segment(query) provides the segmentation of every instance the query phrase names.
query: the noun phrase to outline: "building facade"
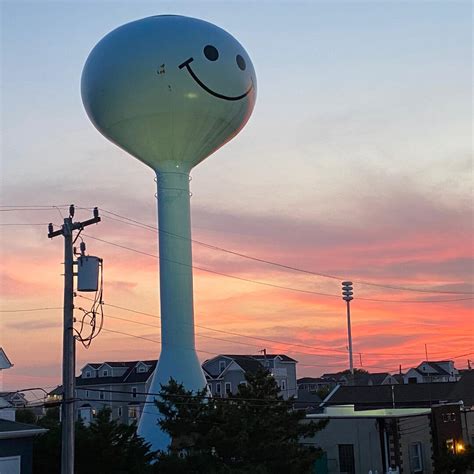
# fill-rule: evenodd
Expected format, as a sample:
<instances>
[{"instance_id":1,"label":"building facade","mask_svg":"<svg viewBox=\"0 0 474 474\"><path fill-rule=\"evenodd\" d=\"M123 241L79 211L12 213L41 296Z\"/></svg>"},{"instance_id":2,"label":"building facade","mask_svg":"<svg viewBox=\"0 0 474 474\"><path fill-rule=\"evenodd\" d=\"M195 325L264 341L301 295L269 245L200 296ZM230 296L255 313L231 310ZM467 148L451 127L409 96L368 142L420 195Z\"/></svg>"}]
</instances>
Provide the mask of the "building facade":
<instances>
[{"instance_id":1,"label":"building facade","mask_svg":"<svg viewBox=\"0 0 474 474\"><path fill-rule=\"evenodd\" d=\"M283 354L243 355L234 355L224 354L205 361L202 366L205 373L209 389L213 396L224 397L228 394L237 394L239 384L245 384L245 374L248 372L253 373L260 369L267 369L275 379L280 390L280 394L285 400L297 394L296 371L296 365L297 361Z\"/></svg>"}]
</instances>

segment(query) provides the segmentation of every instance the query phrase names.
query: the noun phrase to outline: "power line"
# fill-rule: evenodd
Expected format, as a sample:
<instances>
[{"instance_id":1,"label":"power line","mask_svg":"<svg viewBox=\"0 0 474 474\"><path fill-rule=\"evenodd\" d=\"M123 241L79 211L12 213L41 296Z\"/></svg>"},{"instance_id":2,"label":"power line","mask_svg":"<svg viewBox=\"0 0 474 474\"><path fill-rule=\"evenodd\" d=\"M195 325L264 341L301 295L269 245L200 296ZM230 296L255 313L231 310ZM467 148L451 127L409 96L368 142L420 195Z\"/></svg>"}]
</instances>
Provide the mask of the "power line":
<instances>
[{"instance_id":1,"label":"power line","mask_svg":"<svg viewBox=\"0 0 474 474\"><path fill-rule=\"evenodd\" d=\"M224 334L251 339L264 342L269 342L273 344L289 346L284 351L290 352L320 357L343 357L348 351L323 347L272 339L213 328L196 324L193 326L203 329ZM161 319L159 315L140 311L125 307L103 302L103 305L150 317L157 319ZM255 345L244 342L218 338L197 333L195 336L214 340L253 347L260 347ZM103 316L150 327L158 328L160 326L120 317L107 314ZM35 308L8 310L0 310L0 312L20 312L31 311L54 310L63 309L60 307L51 307L47 308ZM291 349L291 346L306 348L328 352L336 352L341 354L340 356L336 355L320 354L312 352L307 352ZM381 352L362 352L358 351L358 353L366 356L391 356L396 357L400 354ZM452 358L460 358L474 354L470 352L455 356L446 356ZM378 366L371 364L366 364L367 367L387 369L387 366ZM420 356L421 353L404 353L404 355L416 357ZM81 295L75 296L91 301L95 300ZM157 343L160 342L140 336L135 336ZM445 354L445 352L436 352L435 354ZM209 353L215 355L221 355L214 353ZM82 308L75 308L80 310Z\"/></svg>"},{"instance_id":2,"label":"power line","mask_svg":"<svg viewBox=\"0 0 474 474\"><path fill-rule=\"evenodd\" d=\"M318 292L280 285L270 283L237 276L213 270L168 259L164 259L155 254L148 253L134 248L112 242L86 234L82 234L86 237L123 249L157 259L161 259L175 264L193 268L197 270L206 272L250 283L286 290L340 299L339 295ZM470 300L474 299L474 297L460 298L437 300L390 300L359 297L356 299L371 302L396 303L437 303L461 301Z\"/></svg>"},{"instance_id":3,"label":"power line","mask_svg":"<svg viewBox=\"0 0 474 474\"><path fill-rule=\"evenodd\" d=\"M303 269L297 267L276 262L252 256L204 242L194 239L189 239L194 243L215 250L227 253L243 258L298 272L335 280L341 281L345 279L344 277ZM460 292L440 290L419 289L415 288L400 286L382 284L360 280L354 280L354 283L383 288L396 290L417 292L424 293L453 294L473 294L473 292ZM125 224L138 226L159 233L163 233L187 240L187 238L169 232L141 222L105 209L99 208L104 212L115 216L130 222L124 222L123 220L115 219L105 215L105 217Z\"/></svg>"},{"instance_id":4,"label":"power line","mask_svg":"<svg viewBox=\"0 0 474 474\"><path fill-rule=\"evenodd\" d=\"M42 308L33 308L15 309L11 309L3 310L5 309L0 309L0 313L7 313L26 312L42 311L49 310L57 310L64 309L61 307L44 307Z\"/></svg>"},{"instance_id":5,"label":"power line","mask_svg":"<svg viewBox=\"0 0 474 474\"><path fill-rule=\"evenodd\" d=\"M326 348L327 347L321 347L299 343L294 343L287 341L276 340L229 331L225 330L217 329L210 327L196 324L193 326L203 329L235 336L253 339L261 341L292 346L296 346L316 350L320 350L330 352L335 352L347 354L347 350ZM159 319L161 319L159 315L140 311L134 309L103 302L104 306L109 306L118 309ZM374 355L400 356L400 353L370 352L362 352L358 351L356 352L367 356ZM421 350L420 353L405 353L405 355L419 356L421 354ZM84 299L90 299L86 297L78 294L77 296ZM436 352L432 354L444 354L444 352Z\"/></svg>"},{"instance_id":6,"label":"power line","mask_svg":"<svg viewBox=\"0 0 474 474\"><path fill-rule=\"evenodd\" d=\"M215 250L231 254L243 258L289 270L335 280L341 281L345 277L303 269L294 266L288 265L245 254L197 240L193 239L188 239L197 244ZM362 280L354 280L354 283L370 286L395 290L434 294L472 295L473 292L452 291L444 290L433 290L422 288L414 288L410 287L384 284ZM166 231L150 225L105 209L99 208L104 212L120 218L119 220L109 216L105 216L109 219L153 231L159 233L165 233L179 238L188 240L187 238ZM379 302L406 302L408 303L461 301L473 298L441 300L385 300L359 297L360 300ZM58 206L0 206L1 207L9 207L14 209L0 209L0 211L43 210L49 210L53 208L58 210L66 205ZM265 284L279 288L288 289L288 288L278 286L252 280L253 283ZM229 275L216 272L206 269L199 270L212 272L223 276L234 277ZM318 294L322 296L339 296L314 292L309 293ZM145 254L147 253L128 248L126 249ZM293 291L297 291L310 292L306 290L290 289ZM106 242L112 245L120 246L121 245ZM156 258L159 258L155 255L147 254ZM250 281L246 279L241 279L244 281ZM88 208L79 208L82 209L90 209Z\"/></svg>"}]
</instances>

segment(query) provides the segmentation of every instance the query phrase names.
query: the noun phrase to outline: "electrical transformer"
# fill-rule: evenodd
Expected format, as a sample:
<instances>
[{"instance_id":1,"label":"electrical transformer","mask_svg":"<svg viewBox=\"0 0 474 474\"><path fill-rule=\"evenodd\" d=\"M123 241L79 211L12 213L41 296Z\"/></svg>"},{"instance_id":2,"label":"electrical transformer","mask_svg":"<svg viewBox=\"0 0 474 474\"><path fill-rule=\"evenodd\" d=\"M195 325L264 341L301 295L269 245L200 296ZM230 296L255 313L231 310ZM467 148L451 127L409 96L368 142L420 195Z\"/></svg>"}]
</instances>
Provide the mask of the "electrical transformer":
<instances>
[{"instance_id":1,"label":"electrical transformer","mask_svg":"<svg viewBox=\"0 0 474 474\"><path fill-rule=\"evenodd\" d=\"M77 291L86 292L94 292L98 291L98 282L99 272L100 258L93 256L80 256L78 259L78 268Z\"/></svg>"}]
</instances>

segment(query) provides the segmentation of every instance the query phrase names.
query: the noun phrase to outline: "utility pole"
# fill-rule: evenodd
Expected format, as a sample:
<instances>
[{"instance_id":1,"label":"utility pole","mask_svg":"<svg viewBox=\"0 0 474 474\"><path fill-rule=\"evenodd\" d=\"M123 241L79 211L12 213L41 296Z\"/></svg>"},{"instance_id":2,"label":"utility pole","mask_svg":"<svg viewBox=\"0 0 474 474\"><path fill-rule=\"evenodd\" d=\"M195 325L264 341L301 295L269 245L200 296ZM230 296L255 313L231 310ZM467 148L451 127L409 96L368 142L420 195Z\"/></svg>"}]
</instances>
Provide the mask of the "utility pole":
<instances>
[{"instance_id":1,"label":"utility pole","mask_svg":"<svg viewBox=\"0 0 474 474\"><path fill-rule=\"evenodd\" d=\"M347 315L348 337L349 359L349 365L351 376L351 384L354 385L354 373L353 358L352 339L351 330L350 307L350 302L353 298L353 291L352 282L348 281L344 281L342 284L342 295L343 295L342 299L346 301L347 307Z\"/></svg>"},{"instance_id":2,"label":"utility pole","mask_svg":"<svg viewBox=\"0 0 474 474\"><path fill-rule=\"evenodd\" d=\"M61 407L62 433L61 452L61 474L74 474L74 432L75 418L74 414L75 384L75 357L74 318L73 314L74 306L74 287L73 232L77 230L81 231L85 227L101 221L97 206L93 211L93 218L82 222L73 222L75 208L72 204L69 208L69 217L64 218L64 222L60 230L54 231L51 222L48 227L48 237L52 238L60 235L64 236L64 294L63 317L63 364L62 369L63 397Z\"/></svg>"}]
</instances>

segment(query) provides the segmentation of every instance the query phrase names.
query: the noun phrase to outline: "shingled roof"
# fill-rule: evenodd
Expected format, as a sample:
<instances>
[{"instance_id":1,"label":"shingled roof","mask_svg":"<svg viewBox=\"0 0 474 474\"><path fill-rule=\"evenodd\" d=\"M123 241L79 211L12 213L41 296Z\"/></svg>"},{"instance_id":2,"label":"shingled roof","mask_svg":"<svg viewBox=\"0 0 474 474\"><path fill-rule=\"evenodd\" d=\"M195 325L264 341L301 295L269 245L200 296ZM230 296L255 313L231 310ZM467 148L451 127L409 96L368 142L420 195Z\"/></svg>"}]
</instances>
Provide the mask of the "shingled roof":
<instances>
[{"instance_id":1,"label":"shingled roof","mask_svg":"<svg viewBox=\"0 0 474 474\"><path fill-rule=\"evenodd\" d=\"M87 365L95 366L99 367L104 364L107 364L113 367L126 367L127 369L122 375L113 377L108 376L106 377L99 377L97 376L84 378L80 376L76 378L76 387L100 385L142 383L147 381L155 369L158 360L145 360L143 361L108 362L98 364L94 363L86 364ZM135 368L140 362L152 367L146 372L136 372ZM61 395L63 391L61 386L59 386L49 393L51 395Z\"/></svg>"},{"instance_id":2,"label":"shingled roof","mask_svg":"<svg viewBox=\"0 0 474 474\"><path fill-rule=\"evenodd\" d=\"M398 408L419 407L428 407L438 403L463 401L465 405L470 406L474 405L474 370L463 375L459 382L445 382L412 384L361 386L340 386L325 400L324 405L335 405L354 404L356 409L387 408L394 406Z\"/></svg>"}]
</instances>

